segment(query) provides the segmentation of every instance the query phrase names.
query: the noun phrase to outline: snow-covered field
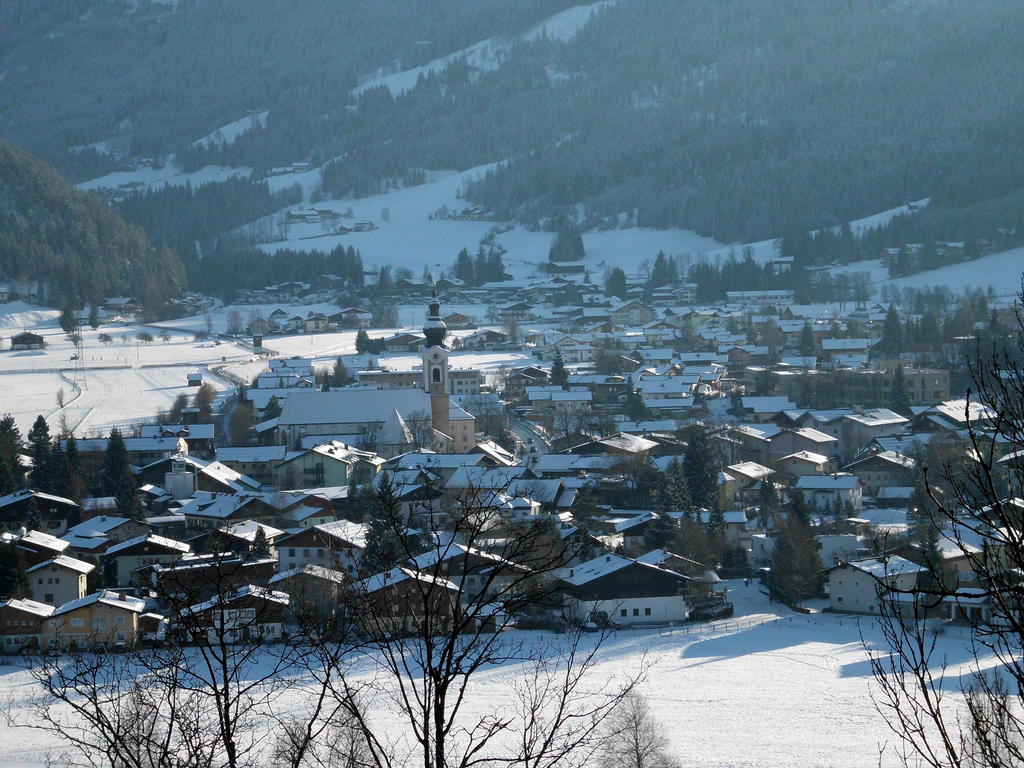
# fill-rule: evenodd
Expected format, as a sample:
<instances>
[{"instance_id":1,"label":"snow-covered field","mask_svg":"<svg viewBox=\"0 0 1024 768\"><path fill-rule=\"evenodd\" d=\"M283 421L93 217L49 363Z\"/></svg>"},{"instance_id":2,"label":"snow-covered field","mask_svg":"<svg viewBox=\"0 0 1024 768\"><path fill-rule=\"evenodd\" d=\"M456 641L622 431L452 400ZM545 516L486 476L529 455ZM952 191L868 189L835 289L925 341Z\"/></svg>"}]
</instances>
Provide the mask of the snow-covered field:
<instances>
[{"instance_id":1,"label":"snow-covered field","mask_svg":"<svg viewBox=\"0 0 1024 768\"><path fill-rule=\"evenodd\" d=\"M972 261L956 264L909 276L887 280L884 284L900 288L919 288L939 286L947 286L957 293L967 289L976 288L987 289L992 286L998 296L1013 296L1020 290L1022 275L1024 271L1024 247L991 254Z\"/></svg>"},{"instance_id":2,"label":"snow-covered field","mask_svg":"<svg viewBox=\"0 0 1024 768\"><path fill-rule=\"evenodd\" d=\"M325 236L322 224L294 224L289 227L288 239L260 246L270 253L282 249L329 251L337 245L352 246L359 250L366 266L399 265L410 268L418 278L424 267L436 275L452 266L460 249L465 248L474 254L481 239L497 226L494 222L429 219L444 206L455 213L468 205L459 195L468 181L479 178L495 165L489 164L457 173L440 173L426 183L368 197L327 200L317 203L317 208L327 208L343 213L351 207L355 221L368 220L377 224L374 231ZM590 232L584 235L587 266L598 280L606 267L621 266L631 272L645 260L652 261L660 250L667 254L696 257L699 253L723 247L718 243L688 230L634 229ZM547 261L553 234L515 227L496 236L496 241L508 250L505 266L516 278L533 274L539 264Z\"/></svg>"},{"instance_id":3,"label":"snow-covered field","mask_svg":"<svg viewBox=\"0 0 1024 768\"><path fill-rule=\"evenodd\" d=\"M209 165L196 171L186 172L174 162L173 155L166 159L165 165L159 169L148 167L127 171L117 171L77 184L78 188L84 190L116 189L124 185L135 182L141 183L146 189L158 189L167 185L182 186L189 182L193 188L206 183L221 182L233 177L249 177L252 172L250 168L232 168L216 165Z\"/></svg>"},{"instance_id":4,"label":"snow-covered field","mask_svg":"<svg viewBox=\"0 0 1024 768\"><path fill-rule=\"evenodd\" d=\"M591 678L597 682L637 672L644 661L652 666L642 689L665 731L676 764L686 767L775 768L779 766L869 768L879 765L878 746L894 740L868 695L873 682L859 633L861 629L872 645L881 641L872 620L843 615L817 614L803 617L769 604L756 585L745 588L741 582L730 582L738 613L734 619L689 628L624 630L612 636L600 650L600 661ZM60 744L45 733L6 728L0 743L0 764L14 768L40 765ZM515 665L485 669L478 674L466 705L467 716L507 705L510 687L522 673ZM11 713L16 719L27 714L27 703L34 690L28 673L13 666L0 667L0 698L11 701ZM965 637L955 630L938 637L937 660L945 657L950 663L949 687L956 686L956 669L970 660ZM383 702L370 714L374 723L400 734L402 726ZM302 696L295 691L281 706L301 707ZM368 675L371 665L367 658L357 664L355 676ZM538 632L529 636L540 642L550 642L553 637ZM884 766L898 765L891 753L880 762Z\"/></svg>"},{"instance_id":5,"label":"snow-covered field","mask_svg":"<svg viewBox=\"0 0 1024 768\"><path fill-rule=\"evenodd\" d=\"M0 305L0 414L11 413L24 433L40 413L45 416L53 429L59 424L58 391L64 391L66 421L79 437L108 430L111 426L131 424L154 416L159 410L166 409L180 393L193 394L195 390L186 386L186 373L197 372L219 390L229 389L229 382L207 371L207 366L234 360L251 360L252 353L232 343L196 342L190 334L172 332L168 343L159 339L159 329L124 323L112 323L82 330L82 355L84 379L76 379L75 347L57 325L58 312L18 302ZM26 329L43 336L48 346L39 350L12 351L8 338ZM140 342L135 336L144 330L155 338L151 343ZM108 344L99 339L104 333L112 338Z\"/></svg>"},{"instance_id":6,"label":"snow-covered field","mask_svg":"<svg viewBox=\"0 0 1024 768\"><path fill-rule=\"evenodd\" d=\"M59 312L18 302L0 305L0 415L11 413L24 433L41 413L54 430L61 422L61 415L78 437L108 432L111 426L127 426L143 421L168 408L179 394L193 395L196 389L186 386L186 373L198 372L222 394L234 388L231 382L216 374L219 369L248 381L269 366L266 359L255 357L250 349L231 342L195 341L193 332L207 329L206 314L183 318L152 326L123 323L102 324L97 330L82 329L82 360L85 373L76 375L75 348L57 324ZM329 368L337 357L355 355L355 330L335 333L270 336L265 339L266 347L284 357L300 356L314 359L320 367ZM217 308L210 313L210 325L215 333L225 331L231 312L238 311L246 322L254 310L266 315L278 306L304 315L313 309L335 312L335 305L281 305L239 305ZM456 367L477 367L490 373L503 364L521 364L529 355L516 351L486 353L454 352L453 363ZM423 324L425 307L407 304L399 309L403 329L373 329L371 337L387 336L398 330L416 330ZM43 336L48 346L41 350L10 351L10 336L27 329ZM420 364L419 354L384 354L375 357L375 365L402 371ZM487 309L484 305L464 305L459 310L482 318ZM135 336L145 330L155 339L149 343L140 342ZM58 392L63 392L65 407L58 408ZM166 343L159 336L164 329L171 335ZM462 330L452 332L452 338L473 332ZM104 334L112 339L108 343L99 340ZM357 368L366 362L350 361Z\"/></svg>"}]
</instances>

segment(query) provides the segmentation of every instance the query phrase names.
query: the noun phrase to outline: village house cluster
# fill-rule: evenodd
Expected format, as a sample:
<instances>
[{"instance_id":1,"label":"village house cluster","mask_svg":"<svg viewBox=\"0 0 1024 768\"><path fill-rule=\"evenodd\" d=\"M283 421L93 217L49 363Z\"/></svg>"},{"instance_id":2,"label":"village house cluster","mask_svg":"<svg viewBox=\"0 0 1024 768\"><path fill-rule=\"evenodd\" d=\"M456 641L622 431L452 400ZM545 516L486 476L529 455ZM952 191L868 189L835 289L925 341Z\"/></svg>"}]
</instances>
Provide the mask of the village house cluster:
<instances>
[{"instance_id":1,"label":"village house cluster","mask_svg":"<svg viewBox=\"0 0 1024 768\"><path fill-rule=\"evenodd\" d=\"M378 573L368 567L374 496L385 486L406 516L430 519L435 540L456 502L474 494L496 510L494 537L516 520L548 520L553 539L573 542L577 553L557 574L560 621L655 625L685 621L697 606L726 596L724 578L770 576L783 506L805 509L818 551L821 588L835 611L879 612L881 583L906 589L925 571L923 546L908 535L924 457L964 450L967 423L984 432L995 415L951 394L950 370L922 365L893 349L878 353L892 309L865 304L840 317L796 306L788 291L735 291L720 307L695 306L693 284L646 291L633 284L626 300L607 299L577 275L554 275L539 281L508 281L467 291L447 286L464 304L501 295L493 323L479 328L466 314L445 314L436 295L430 297L423 329L381 337L378 365L352 369L352 382L325 382L313 359L272 358L242 395L257 416L245 440L230 445L214 423L198 423L192 408L178 424L149 424L124 441L143 515L125 516L114 498L91 494L76 500L34 490L30 468L26 486L0 498L2 538L23 573L21 587L0 606L0 642L4 651L89 645L122 646L173 640L175 628L154 595L201 589L211 569L229 570L231 591L207 594L192 608L213 623L229 601L239 637L285 638L311 583L333 595L355 582L413 622L419 608L402 584L422 577L415 558ZM952 599L928 608L948 618L980 619L985 611L959 549L940 537L944 573L964 589L965 602ZM266 326L304 332L371 325L372 314L353 307L329 316L267 312ZM515 348L533 360L488 371L451 365L453 350L493 352ZM464 585L495 562L486 549L460 550L456 541L449 577ZM84 465L96 471L110 445L107 437L77 441ZM418 352L421 364L411 371L386 368L387 352ZM675 504L665 489L677 473L689 474L689 502ZM993 440L1006 467L1020 458ZM688 546L687 535L713 542L698 550ZM107 311L129 311L129 303L108 302ZM409 284L404 289L419 296L425 286Z\"/></svg>"}]
</instances>

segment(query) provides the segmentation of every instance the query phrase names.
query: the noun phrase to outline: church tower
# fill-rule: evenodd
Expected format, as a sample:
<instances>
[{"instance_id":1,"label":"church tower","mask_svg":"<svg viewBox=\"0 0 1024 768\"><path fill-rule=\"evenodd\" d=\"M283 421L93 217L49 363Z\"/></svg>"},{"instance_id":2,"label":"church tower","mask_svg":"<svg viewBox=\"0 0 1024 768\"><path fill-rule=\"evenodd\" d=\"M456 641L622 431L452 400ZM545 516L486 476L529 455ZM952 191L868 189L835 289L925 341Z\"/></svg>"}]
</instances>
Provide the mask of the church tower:
<instances>
[{"instance_id":1,"label":"church tower","mask_svg":"<svg viewBox=\"0 0 1024 768\"><path fill-rule=\"evenodd\" d=\"M441 318L439 301L434 293L428 307L427 318L423 328L425 339L422 354L423 381L425 391L430 394L431 404L431 421L434 429L451 437L451 429L449 417L448 378L449 351L444 343L447 332L446 326Z\"/></svg>"}]
</instances>

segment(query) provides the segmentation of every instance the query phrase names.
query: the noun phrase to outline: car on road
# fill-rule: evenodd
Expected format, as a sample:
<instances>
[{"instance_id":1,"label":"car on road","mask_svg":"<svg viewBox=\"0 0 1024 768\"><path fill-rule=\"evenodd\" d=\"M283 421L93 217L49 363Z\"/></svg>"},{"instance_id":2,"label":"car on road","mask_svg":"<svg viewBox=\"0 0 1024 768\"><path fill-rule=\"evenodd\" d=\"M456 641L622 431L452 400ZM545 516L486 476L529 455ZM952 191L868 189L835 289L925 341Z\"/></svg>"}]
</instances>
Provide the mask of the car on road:
<instances>
[{"instance_id":1,"label":"car on road","mask_svg":"<svg viewBox=\"0 0 1024 768\"><path fill-rule=\"evenodd\" d=\"M734 605L723 597L713 597L698 603L689 611L687 617L688 621L707 621L732 617L734 613Z\"/></svg>"}]
</instances>

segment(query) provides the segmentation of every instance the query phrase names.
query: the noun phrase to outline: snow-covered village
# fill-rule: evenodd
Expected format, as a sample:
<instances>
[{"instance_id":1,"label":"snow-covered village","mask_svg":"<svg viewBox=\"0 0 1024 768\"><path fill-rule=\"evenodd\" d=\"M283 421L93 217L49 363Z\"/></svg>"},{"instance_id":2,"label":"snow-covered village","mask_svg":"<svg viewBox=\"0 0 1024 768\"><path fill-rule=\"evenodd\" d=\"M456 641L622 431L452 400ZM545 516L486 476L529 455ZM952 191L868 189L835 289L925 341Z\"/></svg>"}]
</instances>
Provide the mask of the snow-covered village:
<instances>
[{"instance_id":1,"label":"snow-covered village","mask_svg":"<svg viewBox=\"0 0 1024 768\"><path fill-rule=\"evenodd\" d=\"M1024 765L1024 161L1021 156L1024 10L1011 0L905 2L653 0L315 0L287 8L270 0L143 0L70 3L6 0L0 21L0 765L108 768L424 768L987 767Z\"/></svg>"}]
</instances>

